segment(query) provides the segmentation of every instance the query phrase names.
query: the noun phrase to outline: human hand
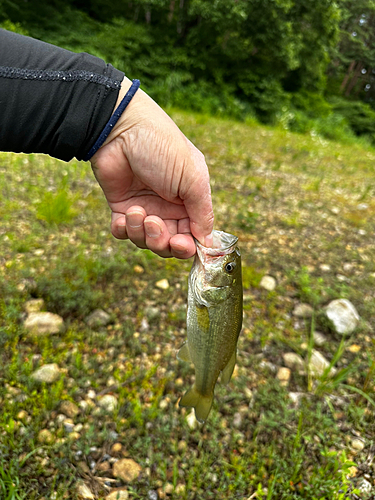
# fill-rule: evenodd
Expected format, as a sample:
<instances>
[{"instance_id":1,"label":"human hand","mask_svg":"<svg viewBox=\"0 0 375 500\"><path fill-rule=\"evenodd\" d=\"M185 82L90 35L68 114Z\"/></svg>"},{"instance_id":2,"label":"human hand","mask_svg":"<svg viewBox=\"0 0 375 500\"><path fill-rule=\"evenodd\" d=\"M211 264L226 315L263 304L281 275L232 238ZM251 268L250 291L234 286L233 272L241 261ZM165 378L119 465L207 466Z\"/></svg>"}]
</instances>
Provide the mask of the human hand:
<instances>
[{"instance_id":1,"label":"human hand","mask_svg":"<svg viewBox=\"0 0 375 500\"><path fill-rule=\"evenodd\" d=\"M103 145L91 159L92 168L97 179L102 188L112 212L111 232L118 239L129 239L140 248L146 248L163 257L189 258L195 254L196 249L193 237L206 246L212 246L213 213L208 170L202 153L187 139L164 111L145 93L139 89ZM132 83L125 76L116 108Z\"/></svg>"}]
</instances>

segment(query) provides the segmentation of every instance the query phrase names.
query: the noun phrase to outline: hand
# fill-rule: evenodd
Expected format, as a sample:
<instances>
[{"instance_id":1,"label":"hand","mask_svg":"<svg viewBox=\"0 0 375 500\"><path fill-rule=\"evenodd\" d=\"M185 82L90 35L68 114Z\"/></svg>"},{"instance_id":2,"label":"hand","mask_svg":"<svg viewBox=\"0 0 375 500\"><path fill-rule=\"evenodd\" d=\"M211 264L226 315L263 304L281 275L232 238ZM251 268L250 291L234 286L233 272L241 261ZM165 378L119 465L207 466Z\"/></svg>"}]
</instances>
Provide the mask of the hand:
<instances>
[{"instance_id":1,"label":"hand","mask_svg":"<svg viewBox=\"0 0 375 500\"><path fill-rule=\"evenodd\" d=\"M208 170L202 153L187 139L164 111L145 93L140 88L127 107L104 144L91 159L92 168L97 179L102 188L112 212L111 232L118 239L129 239L140 248L147 248L163 257L189 258L195 254L196 248L193 236L205 246L212 246L213 213ZM121 101L131 84L130 80L124 78L116 107Z\"/></svg>"}]
</instances>

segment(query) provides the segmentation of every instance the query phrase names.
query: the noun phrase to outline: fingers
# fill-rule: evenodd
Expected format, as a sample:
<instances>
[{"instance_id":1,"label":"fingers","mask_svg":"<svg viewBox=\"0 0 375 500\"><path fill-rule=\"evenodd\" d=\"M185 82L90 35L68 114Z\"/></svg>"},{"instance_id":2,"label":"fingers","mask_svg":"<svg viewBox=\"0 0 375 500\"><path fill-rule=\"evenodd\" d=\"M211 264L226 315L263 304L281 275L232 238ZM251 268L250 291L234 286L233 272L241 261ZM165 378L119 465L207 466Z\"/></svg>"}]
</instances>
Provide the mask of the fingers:
<instances>
[{"instance_id":1,"label":"fingers","mask_svg":"<svg viewBox=\"0 0 375 500\"><path fill-rule=\"evenodd\" d=\"M125 215L118 213L112 213L112 219L111 230L113 235L119 239L125 239L129 238L134 244L140 248L147 248L162 257L175 257L181 259L186 259L191 257L195 254L196 248L194 240L190 233L190 226L189 219L183 219L179 221L173 220L168 220L164 221L160 218L154 215L148 216L143 208L139 206L133 206L128 209Z\"/></svg>"},{"instance_id":2,"label":"fingers","mask_svg":"<svg viewBox=\"0 0 375 500\"><path fill-rule=\"evenodd\" d=\"M190 220L190 230L194 237L201 243L206 246L211 247L213 242L212 237L214 218L212 203L208 169L203 155L194 145L189 142L191 153L192 162L187 169L193 168L194 174L193 181L187 174L186 179L186 185L181 187L182 195L187 213Z\"/></svg>"}]
</instances>

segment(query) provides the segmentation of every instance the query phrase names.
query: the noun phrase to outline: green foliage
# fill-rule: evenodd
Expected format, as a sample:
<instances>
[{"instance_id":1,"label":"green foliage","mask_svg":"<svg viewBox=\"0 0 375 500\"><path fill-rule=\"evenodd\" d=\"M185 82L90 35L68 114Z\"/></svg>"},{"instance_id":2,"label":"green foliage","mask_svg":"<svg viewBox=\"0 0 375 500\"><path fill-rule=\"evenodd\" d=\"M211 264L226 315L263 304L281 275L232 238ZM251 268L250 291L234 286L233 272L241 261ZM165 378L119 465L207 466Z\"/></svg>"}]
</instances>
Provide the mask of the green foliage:
<instances>
[{"instance_id":1,"label":"green foliage","mask_svg":"<svg viewBox=\"0 0 375 500\"><path fill-rule=\"evenodd\" d=\"M38 219L42 220L51 225L56 224L57 225L70 222L78 213L72 208L72 196L66 189L62 188L55 193L50 192L46 192L37 207L37 215Z\"/></svg>"},{"instance_id":2,"label":"green foliage","mask_svg":"<svg viewBox=\"0 0 375 500\"><path fill-rule=\"evenodd\" d=\"M336 113L344 117L346 121L354 132L359 136L364 135L368 136L372 142L375 142L375 111L370 105L360 101L353 101L338 97L333 97L329 99Z\"/></svg>"}]
</instances>

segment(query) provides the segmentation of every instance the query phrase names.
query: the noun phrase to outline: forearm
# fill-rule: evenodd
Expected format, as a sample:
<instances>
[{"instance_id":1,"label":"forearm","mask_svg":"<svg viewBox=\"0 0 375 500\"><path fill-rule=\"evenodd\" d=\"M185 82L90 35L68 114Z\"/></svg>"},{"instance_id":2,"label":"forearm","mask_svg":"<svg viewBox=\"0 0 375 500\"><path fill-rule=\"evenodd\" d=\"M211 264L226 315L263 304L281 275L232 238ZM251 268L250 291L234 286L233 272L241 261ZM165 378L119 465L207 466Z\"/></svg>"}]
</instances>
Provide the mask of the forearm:
<instances>
[{"instance_id":1,"label":"forearm","mask_svg":"<svg viewBox=\"0 0 375 500\"><path fill-rule=\"evenodd\" d=\"M0 30L0 150L30 153L45 153L60 159L67 161L74 157L82 159L96 140L115 108L124 74L100 59L88 54L76 54L31 38Z\"/></svg>"}]
</instances>

